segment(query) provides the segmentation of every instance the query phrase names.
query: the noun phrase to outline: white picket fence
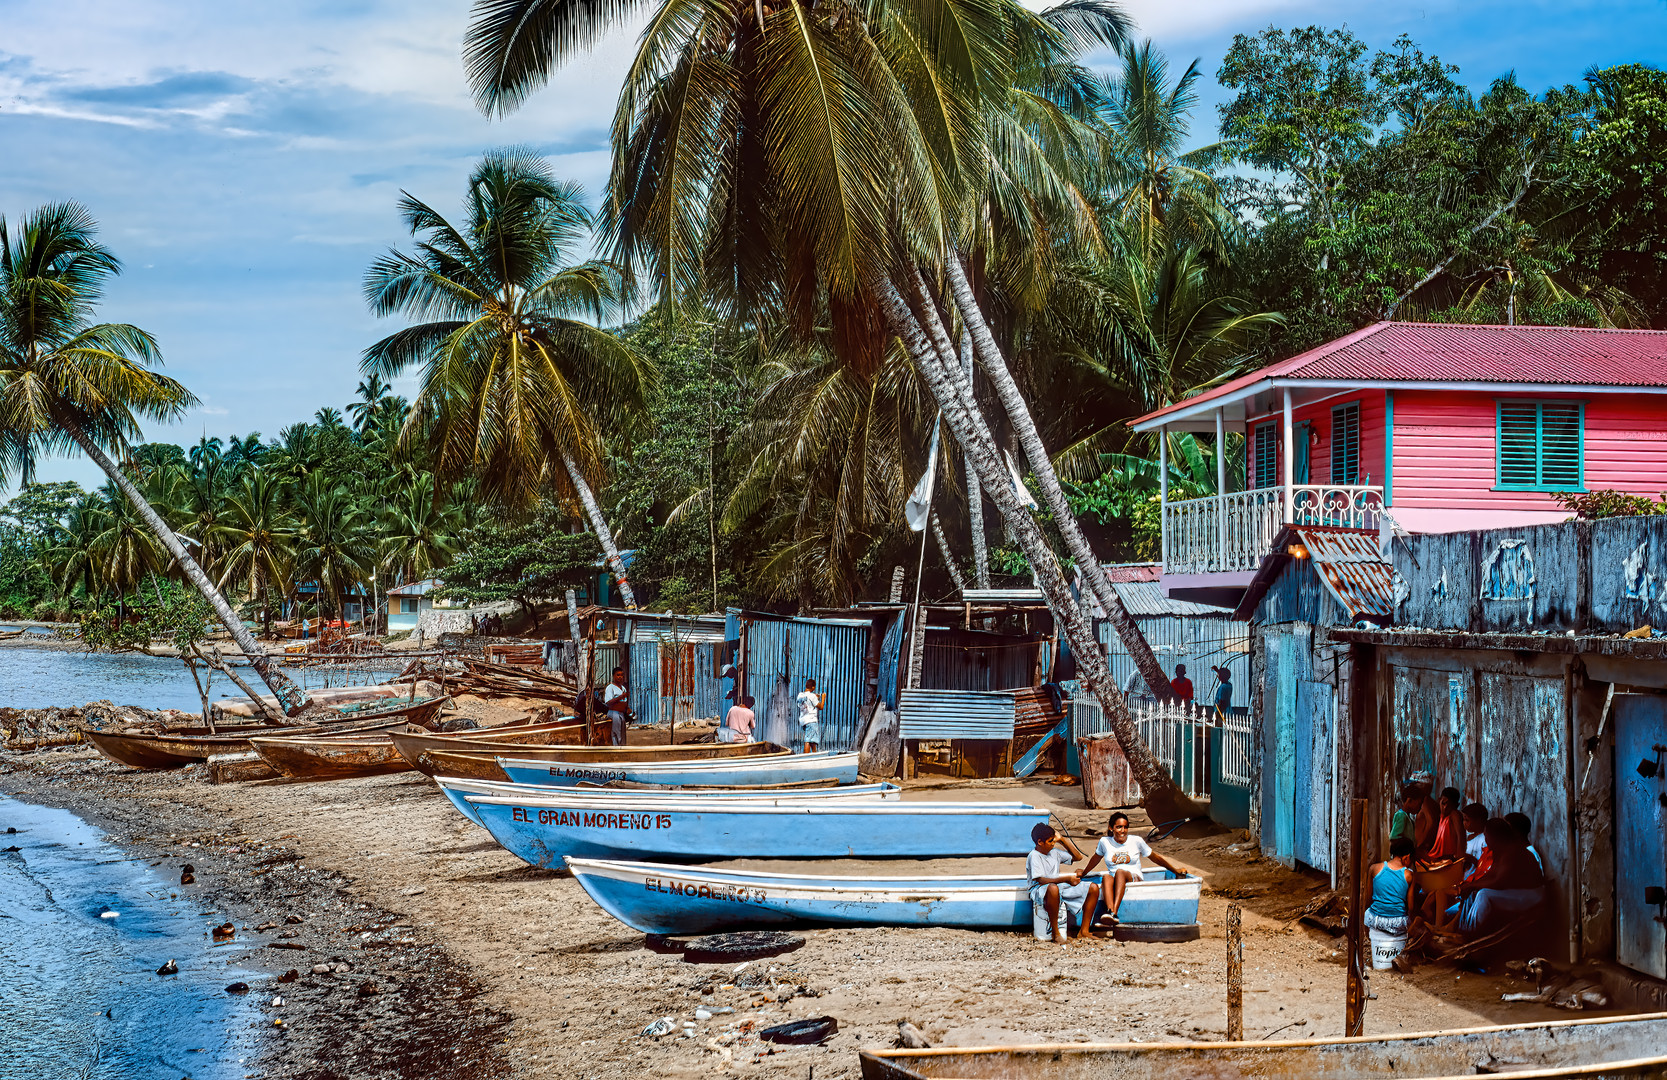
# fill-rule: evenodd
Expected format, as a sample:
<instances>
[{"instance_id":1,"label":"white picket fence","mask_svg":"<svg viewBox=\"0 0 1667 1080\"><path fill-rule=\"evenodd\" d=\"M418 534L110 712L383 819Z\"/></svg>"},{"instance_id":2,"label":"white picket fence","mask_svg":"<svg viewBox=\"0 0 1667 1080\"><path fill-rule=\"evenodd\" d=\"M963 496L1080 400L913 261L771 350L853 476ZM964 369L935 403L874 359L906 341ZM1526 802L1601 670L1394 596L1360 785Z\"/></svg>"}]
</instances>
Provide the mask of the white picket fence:
<instances>
[{"instance_id":1,"label":"white picket fence","mask_svg":"<svg viewBox=\"0 0 1667 1080\"><path fill-rule=\"evenodd\" d=\"M1211 744L1218 741L1221 747L1221 781L1247 789L1250 785L1251 752L1249 716L1235 712L1219 717L1213 708L1176 702L1160 702L1141 697L1131 697L1128 704L1139 735L1190 799L1209 800L1212 791ZM1098 700L1089 694L1079 694L1071 700L1073 739L1110 730Z\"/></svg>"}]
</instances>

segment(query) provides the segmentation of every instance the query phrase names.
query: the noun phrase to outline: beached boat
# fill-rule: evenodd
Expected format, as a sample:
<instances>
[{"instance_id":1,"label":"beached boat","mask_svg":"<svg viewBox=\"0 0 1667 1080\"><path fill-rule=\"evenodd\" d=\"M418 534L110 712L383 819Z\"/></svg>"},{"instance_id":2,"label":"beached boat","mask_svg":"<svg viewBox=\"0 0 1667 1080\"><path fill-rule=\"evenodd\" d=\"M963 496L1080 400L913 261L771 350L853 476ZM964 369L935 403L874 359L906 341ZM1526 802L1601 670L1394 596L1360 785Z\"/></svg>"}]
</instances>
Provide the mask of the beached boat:
<instances>
[{"instance_id":1,"label":"beached boat","mask_svg":"<svg viewBox=\"0 0 1667 1080\"><path fill-rule=\"evenodd\" d=\"M1223 1043L1054 1044L912 1050L869 1048L860 1053L863 1080L925 1080L943 1078L1022 1080L1154 1080L1173 1077L1207 1077L1213 1080L1288 1078L1306 1080L1359 1080L1391 1076L1408 1080L1455 1080L1483 1073L1498 1073L1543 1079L1576 1077L1593 1080L1667 1077L1667 1012L1352 1038Z\"/></svg>"},{"instance_id":2,"label":"beached boat","mask_svg":"<svg viewBox=\"0 0 1667 1080\"><path fill-rule=\"evenodd\" d=\"M256 731L291 736L306 734L344 734L430 723L446 699L437 697L400 702L396 705L356 711L350 717L291 727L242 727L234 731L212 734L117 732L88 731L87 738L102 755L118 763L146 769L168 769L206 760L210 756L251 751L250 739Z\"/></svg>"},{"instance_id":3,"label":"beached boat","mask_svg":"<svg viewBox=\"0 0 1667 1080\"><path fill-rule=\"evenodd\" d=\"M770 743L728 744L692 744L657 746L591 747L568 745L562 740L551 740L551 745L529 744L525 752L517 751L518 757L559 759L565 761L607 761L625 758L636 760L691 760L778 755L790 753L787 749ZM505 779L489 759L500 750L493 740L479 738L487 733L470 732L481 745L474 745L468 740L455 742L433 739L423 732L402 736L394 740L399 751L416 768L428 775L437 775L433 762L424 758L433 751L486 755L487 775L478 776L484 779ZM575 722L573 738L578 738L582 730L582 723ZM475 770L462 775L477 776ZM448 775L455 775L445 770L437 770Z\"/></svg>"},{"instance_id":4,"label":"beached boat","mask_svg":"<svg viewBox=\"0 0 1667 1080\"><path fill-rule=\"evenodd\" d=\"M646 933L695 934L784 925L873 926L935 926L1031 930L1034 911L1024 875L833 876L746 871L568 857L566 863L576 879L598 905L626 925ZM1118 917L1123 924L1195 923L1202 883L1197 876L1176 877L1167 871L1149 870L1147 880L1129 883Z\"/></svg>"},{"instance_id":5,"label":"beached boat","mask_svg":"<svg viewBox=\"0 0 1667 1080\"><path fill-rule=\"evenodd\" d=\"M572 722L542 723L519 721L499 728L466 730L459 732L429 732L414 728L407 731L385 731L345 736L276 734L269 729L249 739L253 750L278 772L291 777L322 780L386 774L411 770L412 766L393 743L393 735L418 735L440 742L468 741L503 747L570 734L575 730Z\"/></svg>"},{"instance_id":6,"label":"beached boat","mask_svg":"<svg viewBox=\"0 0 1667 1080\"><path fill-rule=\"evenodd\" d=\"M599 787L573 787L547 789L562 798L579 797L595 800L638 801L646 799L742 799L751 801L776 800L901 800L901 790L897 785L886 783L783 790L778 787L756 787L634 790ZM532 785L439 776L433 779L457 810L476 824L481 824L478 813L467 799L471 795L492 795L522 798L536 797L541 789Z\"/></svg>"},{"instance_id":7,"label":"beached boat","mask_svg":"<svg viewBox=\"0 0 1667 1080\"><path fill-rule=\"evenodd\" d=\"M855 784L858 778L859 753L855 753L777 754L743 758L678 761L621 760L598 762L578 762L526 759L504 752L496 760L506 779L514 783L554 787L571 787L583 783L633 782L675 786L693 785L730 787L834 780L838 784Z\"/></svg>"},{"instance_id":8,"label":"beached boat","mask_svg":"<svg viewBox=\"0 0 1667 1080\"><path fill-rule=\"evenodd\" d=\"M774 800L777 805L755 805L747 801L704 798L627 800L545 794L537 799L467 795L484 826L502 846L535 867L558 867L564 856L658 860L678 862L739 858L934 857L1022 854L1031 847L1030 828L1048 818L1048 811L1019 803L943 803L880 801L819 803L812 800Z\"/></svg>"}]
</instances>

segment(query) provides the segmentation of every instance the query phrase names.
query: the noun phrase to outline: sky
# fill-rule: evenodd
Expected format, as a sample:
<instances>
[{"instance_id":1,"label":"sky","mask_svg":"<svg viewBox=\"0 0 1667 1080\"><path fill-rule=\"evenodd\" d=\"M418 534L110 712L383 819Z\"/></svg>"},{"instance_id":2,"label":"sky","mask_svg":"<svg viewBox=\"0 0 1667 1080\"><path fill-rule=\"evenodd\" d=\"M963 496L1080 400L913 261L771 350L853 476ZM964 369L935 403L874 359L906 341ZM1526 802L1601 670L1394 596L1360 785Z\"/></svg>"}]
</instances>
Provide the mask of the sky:
<instances>
[{"instance_id":1,"label":"sky","mask_svg":"<svg viewBox=\"0 0 1667 1080\"><path fill-rule=\"evenodd\" d=\"M460 56L469 0L342 0L275 3L243 0L0 0L0 214L13 220L45 202L74 199L89 207L126 270L107 292L100 318L137 324L158 337L169 373L195 391L202 404L176 424L148 426L146 439L179 442L258 431L268 438L327 404L341 409L355 396L362 348L398 327L367 312L358 283L375 255L406 240L395 209L402 188L448 213L459 207L465 175L483 150L511 143L534 147L597 200L607 174L607 128L637 27L626 25L505 120L488 120L469 102ZM1232 36L1273 26L1345 25L1376 49L1407 33L1427 52L1461 66L1460 78L1477 89L1511 69L1530 90L1577 81L1587 69L1632 61L1667 66L1667 0L1618 0L1612 3L1473 0L1397 4L1284 0L1123 0L1139 31L1169 55L1176 72L1196 57L1206 75L1194 133L1207 142L1223 92L1212 79ZM39 479L100 483L95 465L75 456L41 461Z\"/></svg>"}]
</instances>

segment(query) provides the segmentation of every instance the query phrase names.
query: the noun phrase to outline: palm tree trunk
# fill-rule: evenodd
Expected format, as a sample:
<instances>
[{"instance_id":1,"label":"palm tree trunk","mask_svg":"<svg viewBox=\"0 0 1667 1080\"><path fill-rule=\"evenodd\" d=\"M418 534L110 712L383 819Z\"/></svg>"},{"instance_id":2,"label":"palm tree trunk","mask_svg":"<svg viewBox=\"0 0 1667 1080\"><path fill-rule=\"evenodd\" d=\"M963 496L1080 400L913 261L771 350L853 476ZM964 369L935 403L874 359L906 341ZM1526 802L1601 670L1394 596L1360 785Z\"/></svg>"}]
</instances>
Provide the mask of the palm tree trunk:
<instances>
[{"instance_id":1,"label":"palm tree trunk","mask_svg":"<svg viewBox=\"0 0 1667 1080\"><path fill-rule=\"evenodd\" d=\"M1155 698L1164 699L1169 693L1169 679L1144 636L1123 605L1070 508L1027 405L983 316L960 260L953 255L944 261L956 305L973 339L976 354L1005 409L1041 487L1044 500L1053 516L1070 554Z\"/></svg>"},{"instance_id":2,"label":"palm tree trunk","mask_svg":"<svg viewBox=\"0 0 1667 1080\"><path fill-rule=\"evenodd\" d=\"M939 516L936 512L932 512L930 524L935 538L957 593L963 593L966 588L966 581L955 561Z\"/></svg>"},{"instance_id":3,"label":"palm tree trunk","mask_svg":"<svg viewBox=\"0 0 1667 1080\"><path fill-rule=\"evenodd\" d=\"M871 284L888 324L897 333L938 404L964 454L1029 559L1038 585L1053 607L1079 666L1083 683L1093 691L1142 791L1148 812L1156 822L1196 816L1201 811L1179 788L1139 735L1123 697L1118 692L1104 655L1071 592L1056 558L1038 524L1019 501L989 431L974 402L953 351L930 309L920 321L891 281L881 278ZM930 336L922 323L934 331Z\"/></svg>"},{"instance_id":4,"label":"palm tree trunk","mask_svg":"<svg viewBox=\"0 0 1667 1080\"><path fill-rule=\"evenodd\" d=\"M981 484L973 470L969 466L965 471L966 490L968 499L971 539L974 558L975 581L979 589L991 588L987 539L985 531L983 499ZM973 349L970 334L963 329L961 340L961 356L964 373L970 384L973 377Z\"/></svg>"},{"instance_id":5,"label":"palm tree trunk","mask_svg":"<svg viewBox=\"0 0 1667 1080\"><path fill-rule=\"evenodd\" d=\"M627 608L633 609L637 607L633 591L620 553L593 492L572 457L564 452L563 461L593 530L596 534L603 549L605 558L615 574L619 590Z\"/></svg>"},{"instance_id":6,"label":"palm tree trunk","mask_svg":"<svg viewBox=\"0 0 1667 1080\"><path fill-rule=\"evenodd\" d=\"M212 584L202 569L135 486L111 459L71 420L60 418L65 431L77 444L117 485L170 554L192 584L210 604L221 621L267 686L271 689L287 715L293 718L313 703L310 696L285 675L260 647L221 593Z\"/></svg>"}]
</instances>

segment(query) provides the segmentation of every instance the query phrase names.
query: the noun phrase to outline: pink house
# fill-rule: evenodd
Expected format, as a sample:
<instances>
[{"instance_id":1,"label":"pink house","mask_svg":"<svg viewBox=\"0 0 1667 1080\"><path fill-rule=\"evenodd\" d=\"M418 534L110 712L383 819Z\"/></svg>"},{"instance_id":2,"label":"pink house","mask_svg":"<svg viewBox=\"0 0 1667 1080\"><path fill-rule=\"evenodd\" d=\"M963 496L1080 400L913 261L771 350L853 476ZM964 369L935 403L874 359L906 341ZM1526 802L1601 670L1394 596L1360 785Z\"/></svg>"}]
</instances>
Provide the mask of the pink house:
<instances>
[{"instance_id":1,"label":"pink house","mask_svg":"<svg viewBox=\"0 0 1667 1080\"><path fill-rule=\"evenodd\" d=\"M1546 523L1567 518L1550 493L1611 489L1655 497L1667 489L1667 332L1544 327L1380 323L1133 420L1136 431L1240 432L1247 436L1246 490L1229 493L1222 475L1214 497L1171 501L1163 490L1163 566L1166 591L1227 603L1248 582L1283 523L1380 528L1385 513L1409 532L1444 532Z\"/></svg>"}]
</instances>

